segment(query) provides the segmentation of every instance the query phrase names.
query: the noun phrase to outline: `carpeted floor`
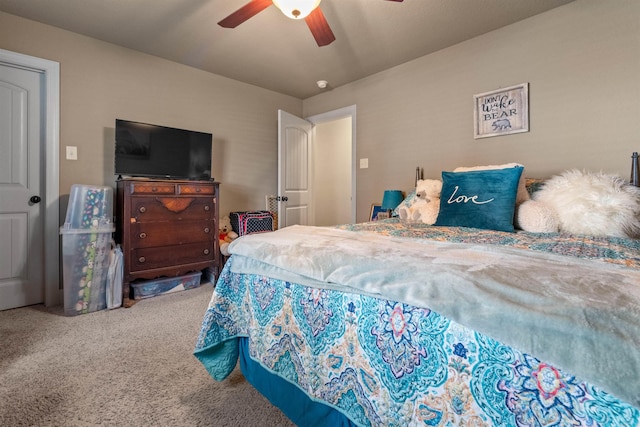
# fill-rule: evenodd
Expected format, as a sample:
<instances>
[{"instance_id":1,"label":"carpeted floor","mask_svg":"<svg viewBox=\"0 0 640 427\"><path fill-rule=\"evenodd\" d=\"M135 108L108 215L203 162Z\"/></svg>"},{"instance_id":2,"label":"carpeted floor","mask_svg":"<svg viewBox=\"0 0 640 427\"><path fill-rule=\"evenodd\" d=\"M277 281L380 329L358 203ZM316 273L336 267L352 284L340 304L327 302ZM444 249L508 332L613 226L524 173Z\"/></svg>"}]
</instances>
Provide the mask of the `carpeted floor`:
<instances>
[{"instance_id":1,"label":"carpeted floor","mask_svg":"<svg viewBox=\"0 0 640 427\"><path fill-rule=\"evenodd\" d=\"M130 308L102 311L71 317L64 316L61 307L51 309L35 306L0 312L0 426L173 426L294 426L283 414L247 383L238 368L223 382L215 382L192 354L199 328L212 292L211 284L194 289L142 300Z\"/></svg>"}]
</instances>

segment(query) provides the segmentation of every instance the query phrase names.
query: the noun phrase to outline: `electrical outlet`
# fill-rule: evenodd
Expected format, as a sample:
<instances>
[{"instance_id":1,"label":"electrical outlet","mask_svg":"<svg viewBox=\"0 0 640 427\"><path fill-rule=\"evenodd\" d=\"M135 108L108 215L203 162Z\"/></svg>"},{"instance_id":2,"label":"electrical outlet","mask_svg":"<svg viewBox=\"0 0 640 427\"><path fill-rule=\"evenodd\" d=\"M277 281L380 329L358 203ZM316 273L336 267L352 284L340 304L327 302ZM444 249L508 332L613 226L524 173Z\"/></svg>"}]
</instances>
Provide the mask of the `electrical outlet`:
<instances>
[{"instance_id":1,"label":"electrical outlet","mask_svg":"<svg viewBox=\"0 0 640 427\"><path fill-rule=\"evenodd\" d=\"M368 158L364 158L360 159L360 167L361 169L368 168Z\"/></svg>"},{"instance_id":2,"label":"electrical outlet","mask_svg":"<svg viewBox=\"0 0 640 427\"><path fill-rule=\"evenodd\" d=\"M69 160L77 160L78 158L77 147L75 146L66 146L66 159Z\"/></svg>"}]
</instances>

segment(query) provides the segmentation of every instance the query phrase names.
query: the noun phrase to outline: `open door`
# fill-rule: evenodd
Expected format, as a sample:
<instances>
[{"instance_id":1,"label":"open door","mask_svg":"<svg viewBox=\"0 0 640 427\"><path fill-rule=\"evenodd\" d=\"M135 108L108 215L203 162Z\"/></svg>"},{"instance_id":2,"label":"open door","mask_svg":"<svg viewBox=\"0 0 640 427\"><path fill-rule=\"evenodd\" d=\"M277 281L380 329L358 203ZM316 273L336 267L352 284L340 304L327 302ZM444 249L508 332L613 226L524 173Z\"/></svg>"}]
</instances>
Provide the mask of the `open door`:
<instances>
[{"instance_id":1,"label":"open door","mask_svg":"<svg viewBox=\"0 0 640 427\"><path fill-rule=\"evenodd\" d=\"M312 199L311 167L312 123L281 110L278 110L278 224L280 228L296 224L305 225L314 225Z\"/></svg>"}]
</instances>

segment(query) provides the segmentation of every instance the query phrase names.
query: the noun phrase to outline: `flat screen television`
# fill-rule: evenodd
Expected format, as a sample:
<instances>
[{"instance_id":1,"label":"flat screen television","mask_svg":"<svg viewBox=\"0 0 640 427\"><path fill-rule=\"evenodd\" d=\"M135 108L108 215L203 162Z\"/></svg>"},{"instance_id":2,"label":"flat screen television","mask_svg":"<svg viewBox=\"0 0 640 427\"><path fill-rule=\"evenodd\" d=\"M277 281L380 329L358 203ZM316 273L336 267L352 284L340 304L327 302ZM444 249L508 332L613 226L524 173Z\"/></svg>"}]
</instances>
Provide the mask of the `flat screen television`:
<instances>
[{"instance_id":1,"label":"flat screen television","mask_svg":"<svg viewBox=\"0 0 640 427\"><path fill-rule=\"evenodd\" d=\"M143 177L150 177L168 179L211 180L212 142L212 134L124 120L116 118L115 125L115 174L120 176Z\"/></svg>"}]
</instances>

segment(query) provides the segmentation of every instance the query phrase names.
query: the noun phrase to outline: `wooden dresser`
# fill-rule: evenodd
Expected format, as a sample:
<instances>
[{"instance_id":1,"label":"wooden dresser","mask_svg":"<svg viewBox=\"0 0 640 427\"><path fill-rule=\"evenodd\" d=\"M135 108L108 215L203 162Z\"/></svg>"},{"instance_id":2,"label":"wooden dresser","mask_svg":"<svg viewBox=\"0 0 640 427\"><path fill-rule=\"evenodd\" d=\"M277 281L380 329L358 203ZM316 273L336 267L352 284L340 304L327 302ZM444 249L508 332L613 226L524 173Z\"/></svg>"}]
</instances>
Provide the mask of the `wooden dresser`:
<instances>
[{"instance_id":1,"label":"wooden dresser","mask_svg":"<svg viewBox=\"0 0 640 427\"><path fill-rule=\"evenodd\" d=\"M218 234L219 204L219 183L210 181L194 181L139 179L130 178L117 180L116 209L116 242L120 244L123 252L124 269L123 288L123 306L129 306L133 303L130 297L130 283L137 279L152 279L160 277L175 277L210 267L217 274L220 262Z\"/></svg>"}]
</instances>

